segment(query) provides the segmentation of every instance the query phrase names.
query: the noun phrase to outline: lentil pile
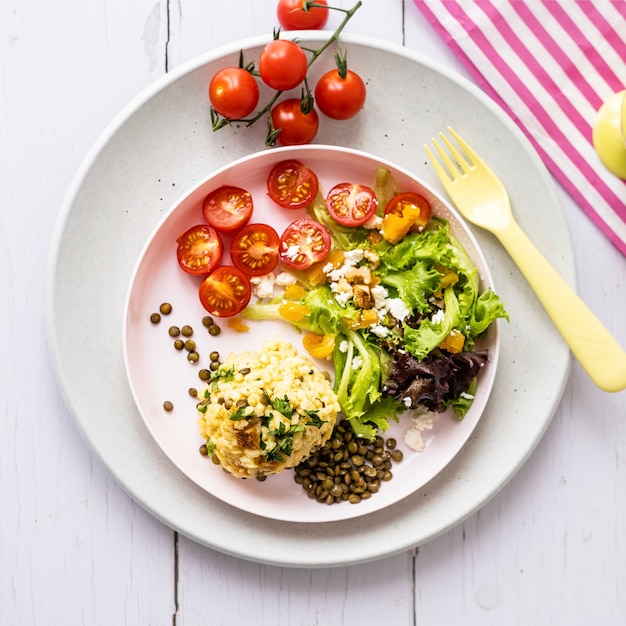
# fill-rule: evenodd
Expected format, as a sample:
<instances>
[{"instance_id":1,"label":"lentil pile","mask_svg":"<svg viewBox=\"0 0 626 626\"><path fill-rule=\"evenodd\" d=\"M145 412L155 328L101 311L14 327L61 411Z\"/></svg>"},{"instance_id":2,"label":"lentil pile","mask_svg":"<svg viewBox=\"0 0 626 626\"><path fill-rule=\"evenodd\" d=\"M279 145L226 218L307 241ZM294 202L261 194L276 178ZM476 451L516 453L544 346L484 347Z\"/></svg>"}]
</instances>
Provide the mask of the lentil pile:
<instances>
[{"instance_id":1,"label":"lentil pile","mask_svg":"<svg viewBox=\"0 0 626 626\"><path fill-rule=\"evenodd\" d=\"M382 484L391 480L393 476L392 471L393 462L400 462L403 457L402 451L396 448L396 440L391 438L386 440L378 435L372 442L356 438L350 426L340 421L336 426L331 437L323 446L295 468L294 480L303 487L309 498L330 505L346 501L353 504L357 504L378 492Z\"/></svg>"}]
</instances>

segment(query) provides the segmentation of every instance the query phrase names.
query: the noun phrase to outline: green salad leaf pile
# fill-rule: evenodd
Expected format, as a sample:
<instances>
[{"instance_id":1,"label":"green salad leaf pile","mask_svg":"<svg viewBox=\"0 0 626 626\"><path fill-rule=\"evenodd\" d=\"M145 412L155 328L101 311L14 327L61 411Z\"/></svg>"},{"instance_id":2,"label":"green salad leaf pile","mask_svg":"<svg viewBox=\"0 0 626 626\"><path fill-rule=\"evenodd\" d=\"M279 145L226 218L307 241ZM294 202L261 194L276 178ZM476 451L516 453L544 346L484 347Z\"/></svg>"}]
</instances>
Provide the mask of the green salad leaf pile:
<instances>
[{"instance_id":1,"label":"green salad leaf pile","mask_svg":"<svg viewBox=\"0 0 626 626\"><path fill-rule=\"evenodd\" d=\"M499 318L510 319L498 296L490 288L481 292L477 268L462 246L451 233L449 222L433 216L421 232L410 232L397 244L371 237L371 230L364 226L349 228L336 224L329 215L323 198L319 197L309 208L310 214L327 227L331 235L334 250L345 253L347 265L354 269L367 268L373 278L376 309L379 317L378 323L362 326L358 324L362 309L353 297L339 298L336 275L346 269L326 264L327 281L322 284L312 284L305 273L298 273L296 277L307 293L298 301L305 313L301 319L288 322L301 330L335 338L331 356L335 372L334 387L343 413L357 436L372 439L402 413L420 406L440 412L451 406L458 419L462 419L471 405L479 371L489 359L486 351L474 351L476 340ZM282 319L280 311L282 296L249 304L242 314L247 319ZM447 350L445 340L452 335L462 336L462 350Z\"/></svg>"}]
</instances>

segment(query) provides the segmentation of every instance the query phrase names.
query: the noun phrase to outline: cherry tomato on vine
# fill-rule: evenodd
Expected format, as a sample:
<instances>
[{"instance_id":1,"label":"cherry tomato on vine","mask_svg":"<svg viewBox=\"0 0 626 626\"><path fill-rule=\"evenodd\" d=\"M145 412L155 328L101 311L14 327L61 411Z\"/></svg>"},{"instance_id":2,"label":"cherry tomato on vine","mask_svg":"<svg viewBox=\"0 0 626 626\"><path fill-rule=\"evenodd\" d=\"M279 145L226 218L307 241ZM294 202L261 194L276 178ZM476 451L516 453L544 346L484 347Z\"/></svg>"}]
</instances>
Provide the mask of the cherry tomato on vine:
<instances>
[{"instance_id":1,"label":"cherry tomato on vine","mask_svg":"<svg viewBox=\"0 0 626 626\"><path fill-rule=\"evenodd\" d=\"M410 221L412 230L422 230L429 221L432 214L432 210L430 204L426 198L415 192L402 192L392 197L387 204L384 211L385 215L392 213L398 217L402 217Z\"/></svg>"},{"instance_id":2,"label":"cherry tomato on vine","mask_svg":"<svg viewBox=\"0 0 626 626\"><path fill-rule=\"evenodd\" d=\"M280 39L276 39L268 43L263 50L259 59L259 73L263 82L273 89L283 91L295 88L304 80L308 69L308 62L305 54L301 47L292 41Z\"/></svg>"},{"instance_id":3,"label":"cherry tomato on vine","mask_svg":"<svg viewBox=\"0 0 626 626\"><path fill-rule=\"evenodd\" d=\"M219 267L202 280L199 289L199 296L202 306L212 315L219 317L231 317L240 313L249 303L251 296L251 286L249 280L241 270L233 266L225 265Z\"/></svg>"},{"instance_id":4,"label":"cherry tomato on vine","mask_svg":"<svg viewBox=\"0 0 626 626\"><path fill-rule=\"evenodd\" d=\"M275 203L284 208L293 209L301 208L310 204L317 194L319 187L319 182L315 173L309 168L297 160L289 159L275 164L271 170L267 181L268 195Z\"/></svg>"},{"instance_id":5,"label":"cherry tomato on vine","mask_svg":"<svg viewBox=\"0 0 626 626\"><path fill-rule=\"evenodd\" d=\"M253 210L253 202L251 194L247 191L237 187L225 185L214 190L205 197L202 210L206 222L220 232L229 233L235 232L245 225L250 220Z\"/></svg>"},{"instance_id":6,"label":"cherry tomato on vine","mask_svg":"<svg viewBox=\"0 0 626 626\"><path fill-rule=\"evenodd\" d=\"M286 228L281 237L279 250L280 258L290 269L303 270L309 268L313 263L323 260L328 254L331 246L330 235L326 227L318 222L308 218L301 218L293 222Z\"/></svg>"},{"instance_id":7,"label":"cherry tomato on vine","mask_svg":"<svg viewBox=\"0 0 626 626\"><path fill-rule=\"evenodd\" d=\"M324 74L319 80L315 89L315 101L320 111L329 118L337 120L344 120L353 117L362 109L366 99L366 88L364 82L358 74L350 70L345 70L345 77L342 77L339 70L335 69Z\"/></svg>"},{"instance_id":8,"label":"cherry tomato on vine","mask_svg":"<svg viewBox=\"0 0 626 626\"><path fill-rule=\"evenodd\" d=\"M228 119L242 119L249 115L257 106L259 98L259 87L253 75L245 69L237 67L228 67L218 71L213 77L208 88L210 102L216 112Z\"/></svg>"},{"instance_id":9,"label":"cherry tomato on vine","mask_svg":"<svg viewBox=\"0 0 626 626\"><path fill-rule=\"evenodd\" d=\"M264 224L248 224L235 235L230 248L230 256L234 265L248 275L253 276L259 276L267 274L275 268L279 260L279 237L277 233L271 226Z\"/></svg>"},{"instance_id":10,"label":"cherry tomato on vine","mask_svg":"<svg viewBox=\"0 0 626 626\"><path fill-rule=\"evenodd\" d=\"M310 143L316 136L319 126L319 117L314 108L308 113L303 113L301 109L301 100L297 98L292 98L280 102L273 108L270 114L274 129L280 130L276 140L280 145L298 145Z\"/></svg>"},{"instance_id":11,"label":"cherry tomato on vine","mask_svg":"<svg viewBox=\"0 0 626 626\"><path fill-rule=\"evenodd\" d=\"M352 227L361 225L368 221L374 214L378 204L375 192L370 188L364 185L349 183L340 183L333 187L328 193L326 199L327 208L331 217L338 223L342 225Z\"/></svg>"},{"instance_id":12,"label":"cherry tomato on vine","mask_svg":"<svg viewBox=\"0 0 626 626\"><path fill-rule=\"evenodd\" d=\"M190 274L199 275L210 273L219 263L223 253L223 243L217 232L210 225L198 225L190 228L177 238L177 259L181 269Z\"/></svg>"},{"instance_id":13,"label":"cherry tomato on vine","mask_svg":"<svg viewBox=\"0 0 626 626\"><path fill-rule=\"evenodd\" d=\"M277 7L277 18L283 30L316 30L324 27L328 19L328 9L320 7L310 7L307 12L302 8L306 0L279 0ZM315 0L315 4L327 6L327 0Z\"/></svg>"}]
</instances>

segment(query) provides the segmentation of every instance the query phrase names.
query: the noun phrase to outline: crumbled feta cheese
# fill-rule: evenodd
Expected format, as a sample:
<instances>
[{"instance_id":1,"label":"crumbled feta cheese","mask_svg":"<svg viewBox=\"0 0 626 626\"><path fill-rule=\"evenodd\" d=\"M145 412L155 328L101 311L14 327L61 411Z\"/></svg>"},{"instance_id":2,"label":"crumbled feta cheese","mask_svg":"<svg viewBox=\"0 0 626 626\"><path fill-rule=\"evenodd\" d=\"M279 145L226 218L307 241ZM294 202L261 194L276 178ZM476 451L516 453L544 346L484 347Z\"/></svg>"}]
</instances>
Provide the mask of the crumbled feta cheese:
<instances>
[{"instance_id":1,"label":"crumbled feta cheese","mask_svg":"<svg viewBox=\"0 0 626 626\"><path fill-rule=\"evenodd\" d=\"M353 297L353 292L352 287L345 278L343 278L336 282L332 282L330 285L331 292L333 293L336 300L342 307L346 306L348 301Z\"/></svg>"},{"instance_id":2,"label":"crumbled feta cheese","mask_svg":"<svg viewBox=\"0 0 626 626\"><path fill-rule=\"evenodd\" d=\"M386 308L386 299L388 292L386 288L381 285L377 285L372 287L371 287L370 291L372 296L374 297L375 306L377 309L381 309Z\"/></svg>"},{"instance_id":3,"label":"crumbled feta cheese","mask_svg":"<svg viewBox=\"0 0 626 626\"><path fill-rule=\"evenodd\" d=\"M412 399L409 397L404 397L402 401L408 409L409 408L410 408L412 404Z\"/></svg>"},{"instance_id":4,"label":"crumbled feta cheese","mask_svg":"<svg viewBox=\"0 0 626 626\"><path fill-rule=\"evenodd\" d=\"M363 364L363 360L361 356L360 355L356 355L352 360L351 366L352 370L357 370L361 368Z\"/></svg>"},{"instance_id":5,"label":"crumbled feta cheese","mask_svg":"<svg viewBox=\"0 0 626 626\"><path fill-rule=\"evenodd\" d=\"M433 426L433 413L426 411L422 413L413 417L412 419L414 426L422 430L432 430Z\"/></svg>"},{"instance_id":6,"label":"crumbled feta cheese","mask_svg":"<svg viewBox=\"0 0 626 626\"><path fill-rule=\"evenodd\" d=\"M280 286L286 286L294 284L297 282L297 278L292 274L288 272L282 271L276 276L275 283Z\"/></svg>"},{"instance_id":7,"label":"crumbled feta cheese","mask_svg":"<svg viewBox=\"0 0 626 626\"><path fill-rule=\"evenodd\" d=\"M275 276L272 272L263 276L250 277L250 282L252 286L254 295L261 299L273 297L274 290Z\"/></svg>"},{"instance_id":8,"label":"crumbled feta cheese","mask_svg":"<svg viewBox=\"0 0 626 626\"><path fill-rule=\"evenodd\" d=\"M418 452L423 450L426 444L424 439L423 432L425 430L431 430L433 427L433 412L426 411L416 415L412 418L413 426L406 431L404 437L404 441L409 447Z\"/></svg>"},{"instance_id":9,"label":"crumbled feta cheese","mask_svg":"<svg viewBox=\"0 0 626 626\"><path fill-rule=\"evenodd\" d=\"M466 392L462 392L460 395L460 397L461 397L468 400L473 400L475 396Z\"/></svg>"},{"instance_id":10,"label":"crumbled feta cheese","mask_svg":"<svg viewBox=\"0 0 626 626\"><path fill-rule=\"evenodd\" d=\"M411 428L407 430L404 436L404 442L412 449L420 453L425 447L425 442L422 433L419 429Z\"/></svg>"},{"instance_id":11,"label":"crumbled feta cheese","mask_svg":"<svg viewBox=\"0 0 626 626\"><path fill-rule=\"evenodd\" d=\"M386 327L380 324L374 324L369 327L370 328L370 332L380 338L386 338L390 334L390 330Z\"/></svg>"},{"instance_id":12,"label":"crumbled feta cheese","mask_svg":"<svg viewBox=\"0 0 626 626\"><path fill-rule=\"evenodd\" d=\"M437 324L441 323L444 319L445 318L445 314L443 309L439 309L432 317L431 319L432 323Z\"/></svg>"},{"instance_id":13,"label":"crumbled feta cheese","mask_svg":"<svg viewBox=\"0 0 626 626\"><path fill-rule=\"evenodd\" d=\"M354 266L358 264L364 257L364 250L358 248L344 252L344 265L349 265Z\"/></svg>"},{"instance_id":14,"label":"crumbled feta cheese","mask_svg":"<svg viewBox=\"0 0 626 626\"><path fill-rule=\"evenodd\" d=\"M340 352L345 353L348 351L348 344L347 340L342 340L339 346L339 348Z\"/></svg>"},{"instance_id":15,"label":"crumbled feta cheese","mask_svg":"<svg viewBox=\"0 0 626 626\"><path fill-rule=\"evenodd\" d=\"M330 270L326 273L328 277L332 282L336 282L344 278L347 271L349 267L345 265L335 269L331 266Z\"/></svg>"},{"instance_id":16,"label":"crumbled feta cheese","mask_svg":"<svg viewBox=\"0 0 626 626\"><path fill-rule=\"evenodd\" d=\"M400 320L404 319L410 315L410 310L407 306L404 301L399 298L386 299L386 305L389 312L395 319Z\"/></svg>"},{"instance_id":17,"label":"crumbled feta cheese","mask_svg":"<svg viewBox=\"0 0 626 626\"><path fill-rule=\"evenodd\" d=\"M382 217L375 214L367 220L362 226L367 229L371 230L378 229L382 226Z\"/></svg>"}]
</instances>

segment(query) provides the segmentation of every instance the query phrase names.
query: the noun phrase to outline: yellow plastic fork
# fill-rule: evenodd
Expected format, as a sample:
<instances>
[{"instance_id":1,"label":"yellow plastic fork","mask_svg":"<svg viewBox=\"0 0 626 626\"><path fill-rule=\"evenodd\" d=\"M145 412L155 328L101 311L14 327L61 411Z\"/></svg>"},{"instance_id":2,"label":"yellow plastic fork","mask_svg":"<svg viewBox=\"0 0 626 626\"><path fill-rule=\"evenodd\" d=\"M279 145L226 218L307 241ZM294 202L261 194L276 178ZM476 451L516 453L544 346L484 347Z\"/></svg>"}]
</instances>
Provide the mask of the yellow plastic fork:
<instances>
[{"instance_id":1,"label":"yellow plastic fork","mask_svg":"<svg viewBox=\"0 0 626 626\"><path fill-rule=\"evenodd\" d=\"M626 353L586 305L560 276L524 233L513 217L508 194L503 184L484 162L452 128L447 128L464 153L458 150L443 133L438 133L453 159L433 138L432 142L448 171L441 164L427 145L424 146L430 160L446 191L462 215L471 222L493 233L500 241L520 269L575 356L597 386L605 391L616 392L626 388Z\"/></svg>"}]
</instances>

